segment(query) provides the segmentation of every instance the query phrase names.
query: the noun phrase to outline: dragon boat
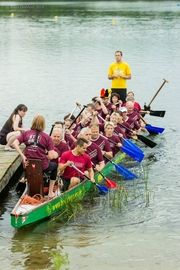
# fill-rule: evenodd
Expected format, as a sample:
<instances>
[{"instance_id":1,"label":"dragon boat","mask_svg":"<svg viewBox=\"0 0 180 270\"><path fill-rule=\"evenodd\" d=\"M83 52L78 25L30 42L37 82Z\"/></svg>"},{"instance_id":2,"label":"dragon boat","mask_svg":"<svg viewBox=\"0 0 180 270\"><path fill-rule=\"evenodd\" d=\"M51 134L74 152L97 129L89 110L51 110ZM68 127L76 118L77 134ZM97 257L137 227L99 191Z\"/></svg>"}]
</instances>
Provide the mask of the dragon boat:
<instances>
[{"instance_id":1,"label":"dragon boat","mask_svg":"<svg viewBox=\"0 0 180 270\"><path fill-rule=\"evenodd\" d=\"M85 194L89 191L94 188L93 183L87 179L81 182L81 183L69 190L62 193L56 191L58 196L50 200L44 201L37 205L28 204L23 202L24 197L29 195L29 186L27 182L26 187L22 195L15 206L11 213L11 223L12 227L16 228L20 228L40 221L44 219L49 218L59 213L67 203L72 202L78 199L82 199ZM108 176L114 169L113 163L115 164L121 163L125 157L125 153L118 152L116 156L113 158L113 162L108 162L101 172L101 173L96 172L94 177L97 184L101 184L104 183L104 176ZM33 172L29 176L33 179L34 176L33 173L36 173L39 177L42 172L41 167L36 169L34 164L32 164ZM32 187L34 186L36 185L32 185Z\"/></svg>"}]
</instances>

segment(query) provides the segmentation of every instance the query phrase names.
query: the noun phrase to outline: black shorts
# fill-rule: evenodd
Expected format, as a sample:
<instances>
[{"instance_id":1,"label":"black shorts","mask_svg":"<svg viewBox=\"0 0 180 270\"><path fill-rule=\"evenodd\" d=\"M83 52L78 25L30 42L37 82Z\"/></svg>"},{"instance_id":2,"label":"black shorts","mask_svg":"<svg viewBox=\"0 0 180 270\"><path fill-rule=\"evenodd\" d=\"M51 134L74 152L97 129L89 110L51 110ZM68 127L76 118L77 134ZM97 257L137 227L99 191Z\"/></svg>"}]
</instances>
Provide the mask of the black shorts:
<instances>
[{"instance_id":1,"label":"black shorts","mask_svg":"<svg viewBox=\"0 0 180 270\"><path fill-rule=\"evenodd\" d=\"M111 94L116 93L120 95L120 101L121 99L124 104L126 102L127 90L126 88L111 88L112 91Z\"/></svg>"},{"instance_id":2,"label":"black shorts","mask_svg":"<svg viewBox=\"0 0 180 270\"><path fill-rule=\"evenodd\" d=\"M0 136L0 144L2 145L6 145L7 144L6 137L7 136Z\"/></svg>"},{"instance_id":3,"label":"black shorts","mask_svg":"<svg viewBox=\"0 0 180 270\"><path fill-rule=\"evenodd\" d=\"M63 176L60 176L61 180L62 179L64 187L63 186L63 191L64 191L68 190L68 186L69 188L71 178L67 178ZM84 178L76 176L76 177L80 179L80 183L81 182L85 179Z\"/></svg>"}]
</instances>

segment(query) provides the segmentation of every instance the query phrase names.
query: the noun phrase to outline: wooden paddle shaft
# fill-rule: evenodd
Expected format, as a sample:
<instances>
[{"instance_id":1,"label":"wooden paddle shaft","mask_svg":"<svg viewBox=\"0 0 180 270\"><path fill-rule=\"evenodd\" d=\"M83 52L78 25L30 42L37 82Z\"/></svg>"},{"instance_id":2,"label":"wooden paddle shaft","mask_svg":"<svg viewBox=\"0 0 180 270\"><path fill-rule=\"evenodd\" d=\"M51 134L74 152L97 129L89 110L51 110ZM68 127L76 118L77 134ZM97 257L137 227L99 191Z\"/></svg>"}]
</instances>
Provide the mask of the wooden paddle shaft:
<instances>
[{"instance_id":1,"label":"wooden paddle shaft","mask_svg":"<svg viewBox=\"0 0 180 270\"><path fill-rule=\"evenodd\" d=\"M163 79L164 81L160 87L155 94L150 102L147 106L148 107L149 107L155 98L162 88L167 81L167 83L169 82L165 79Z\"/></svg>"}]
</instances>

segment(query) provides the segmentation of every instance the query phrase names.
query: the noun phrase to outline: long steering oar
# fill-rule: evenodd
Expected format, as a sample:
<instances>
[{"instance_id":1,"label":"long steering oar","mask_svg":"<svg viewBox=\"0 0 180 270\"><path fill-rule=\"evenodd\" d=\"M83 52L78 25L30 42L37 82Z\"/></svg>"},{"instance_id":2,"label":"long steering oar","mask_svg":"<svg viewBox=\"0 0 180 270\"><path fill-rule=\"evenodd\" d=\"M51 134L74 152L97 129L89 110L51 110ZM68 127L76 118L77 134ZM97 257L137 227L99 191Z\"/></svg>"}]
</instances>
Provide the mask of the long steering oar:
<instances>
[{"instance_id":1,"label":"long steering oar","mask_svg":"<svg viewBox=\"0 0 180 270\"><path fill-rule=\"evenodd\" d=\"M157 144L151 140L144 136L139 134L137 134L135 135L139 138L138 139L151 148L154 148ZM130 129L122 124L118 122L118 124L131 132L134 132L132 131L134 130Z\"/></svg>"},{"instance_id":2,"label":"long steering oar","mask_svg":"<svg viewBox=\"0 0 180 270\"><path fill-rule=\"evenodd\" d=\"M122 150L124 152L132 158L138 161L139 162L141 162L143 159L144 157L144 155L141 151L141 153L134 150L133 148L133 151L131 147L131 149L127 147L123 146L120 146L120 147ZM101 134L100 134L101 136L107 139L109 139L107 140L113 143L113 144L117 145L117 142L116 142L109 138L104 136Z\"/></svg>"},{"instance_id":3,"label":"long steering oar","mask_svg":"<svg viewBox=\"0 0 180 270\"><path fill-rule=\"evenodd\" d=\"M110 180L106 177L99 171L98 172L103 178L106 182L107 187L110 188L117 188L117 185L114 181ZM95 164L93 163L92 164L95 168Z\"/></svg>"},{"instance_id":4,"label":"long steering oar","mask_svg":"<svg viewBox=\"0 0 180 270\"><path fill-rule=\"evenodd\" d=\"M126 179L131 179L138 178L138 176L127 169L121 165L119 164L114 163L114 162L105 155L102 155L115 166L116 171Z\"/></svg>"},{"instance_id":5,"label":"long steering oar","mask_svg":"<svg viewBox=\"0 0 180 270\"><path fill-rule=\"evenodd\" d=\"M162 88L167 81L168 84L168 81L167 80L163 78L164 81L155 94L149 103L146 108L149 107L150 107L151 104L155 98Z\"/></svg>"},{"instance_id":6,"label":"long steering oar","mask_svg":"<svg viewBox=\"0 0 180 270\"><path fill-rule=\"evenodd\" d=\"M103 186L101 186L95 182L94 183L97 187L100 192L105 193L109 192L109 189ZM91 179L85 174L80 170L73 164L70 166L72 167L85 177L89 180L91 181Z\"/></svg>"}]
</instances>

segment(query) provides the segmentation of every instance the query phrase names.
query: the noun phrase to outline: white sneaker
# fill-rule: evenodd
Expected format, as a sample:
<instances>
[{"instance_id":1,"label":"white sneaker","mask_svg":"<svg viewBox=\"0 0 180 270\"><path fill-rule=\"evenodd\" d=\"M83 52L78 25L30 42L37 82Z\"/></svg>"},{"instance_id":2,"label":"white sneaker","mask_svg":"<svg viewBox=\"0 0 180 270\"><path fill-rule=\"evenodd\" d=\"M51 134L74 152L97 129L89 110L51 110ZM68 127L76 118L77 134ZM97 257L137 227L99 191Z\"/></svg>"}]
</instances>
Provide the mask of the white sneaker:
<instances>
[{"instance_id":1,"label":"white sneaker","mask_svg":"<svg viewBox=\"0 0 180 270\"><path fill-rule=\"evenodd\" d=\"M4 151L8 151L12 152L16 150L10 147L8 147L6 148L5 146Z\"/></svg>"}]
</instances>

